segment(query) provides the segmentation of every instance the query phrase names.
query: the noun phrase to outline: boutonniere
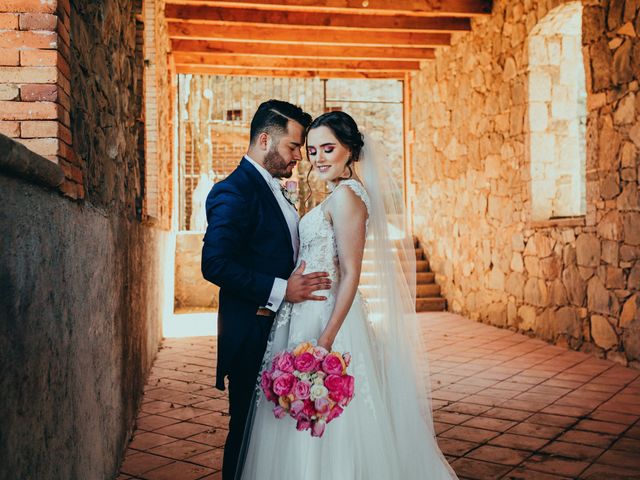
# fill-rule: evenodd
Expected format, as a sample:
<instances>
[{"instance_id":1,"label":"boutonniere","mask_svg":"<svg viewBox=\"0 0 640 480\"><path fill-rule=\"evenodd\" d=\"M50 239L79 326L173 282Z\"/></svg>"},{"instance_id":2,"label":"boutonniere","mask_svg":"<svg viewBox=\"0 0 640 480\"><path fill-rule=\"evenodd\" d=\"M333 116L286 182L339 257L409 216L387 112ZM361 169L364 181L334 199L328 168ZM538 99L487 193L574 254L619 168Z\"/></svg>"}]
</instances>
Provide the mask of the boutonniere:
<instances>
[{"instance_id":1,"label":"boutonniere","mask_svg":"<svg viewBox=\"0 0 640 480\"><path fill-rule=\"evenodd\" d=\"M285 186L281 185L280 187L282 194L289 204L291 204L297 211L297 208L295 202L295 192L293 192L286 188Z\"/></svg>"},{"instance_id":2,"label":"boutonniere","mask_svg":"<svg viewBox=\"0 0 640 480\"><path fill-rule=\"evenodd\" d=\"M286 186L280 184L280 190L282 194L286 201L290 203L293 208L298 209L296 206L296 201L298 196L297 193L297 186L296 182L289 181Z\"/></svg>"}]
</instances>

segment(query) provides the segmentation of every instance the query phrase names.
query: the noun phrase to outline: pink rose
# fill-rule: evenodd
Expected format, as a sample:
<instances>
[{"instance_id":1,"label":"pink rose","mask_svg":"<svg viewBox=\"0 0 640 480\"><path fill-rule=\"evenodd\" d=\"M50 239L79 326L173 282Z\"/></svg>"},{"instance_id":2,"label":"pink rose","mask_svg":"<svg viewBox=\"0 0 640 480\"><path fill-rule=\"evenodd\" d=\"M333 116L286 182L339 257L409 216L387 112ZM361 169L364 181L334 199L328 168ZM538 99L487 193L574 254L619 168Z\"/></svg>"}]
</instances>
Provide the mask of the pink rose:
<instances>
[{"instance_id":1,"label":"pink rose","mask_svg":"<svg viewBox=\"0 0 640 480\"><path fill-rule=\"evenodd\" d=\"M276 395L281 396L285 396L290 394L294 386L296 379L291 373L284 373L273 381L273 390Z\"/></svg>"},{"instance_id":2,"label":"pink rose","mask_svg":"<svg viewBox=\"0 0 640 480\"><path fill-rule=\"evenodd\" d=\"M280 376L286 372L284 372L278 369L273 369L271 373L271 379L274 380Z\"/></svg>"},{"instance_id":3,"label":"pink rose","mask_svg":"<svg viewBox=\"0 0 640 480\"><path fill-rule=\"evenodd\" d=\"M309 352L305 352L295 358L294 365L297 370L304 373L307 373L315 370L318 362L314 356Z\"/></svg>"},{"instance_id":4,"label":"pink rose","mask_svg":"<svg viewBox=\"0 0 640 480\"><path fill-rule=\"evenodd\" d=\"M293 418L297 418L298 414L303 411L304 405L304 401L300 400L296 400L291 403L290 409L290 413Z\"/></svg>"},{"instance_id":5,"label":"pink rose","mask_svg":"<svg viewBox=\"0 0 640 480\"><path fill-rule=\"evenodd\" d=\"M263 372L261 379L261 387L268 401L277 402L277 398L274 394L272 390L272 381L270 377L268 372Z\"/></svg>"},{"instance_id":6,"label":"pink rose","mask_svg":"<svg viewBox=\"0 0 640 480\"><path fill-rule=\"evenodd\" d=\"M277 369L287 373L292 373L294 370L294 356L290 353L285 351L275 356L273 362L276 368Z\"/></svg>"},{"instance_id":7,"label":"pink rose","mask_svg":"<svg viewBox=\"0 0 640 480\"><path fill-rule=\"evenodd\" d=\"M326 374L342 374L344 366L341 356L335 353L331 353L325 357L322 363L322 368Z\"/></svg>"},{"instance_id":8,"label":"pink rose","mask_svg":"<svg viewBox=\"0 0 640 480\"><path fill-rule=\"evenodd\" d=\"M311 385L305 381L300 381L295 384L293 392L297 399L305 400L309 398L310 394L310 389Z\"/></svg>"},{"instance_id":9,"label":"pink rose","mask_svg":"<svg viewBox=\"0 0 640 480\"><path fill-rule=\"evenodd\" d=\"M330 404L328 399L326 398L320 398L315 400L314 405L315 408L318 413L322 415L327 415L325 414L329 413L330 408Z\"/></svg>"},{"instance_id":10,"label":"pink rose","mask_svg":"<svg viewBox=\"0 0 640 480\"><path fill-rule=\"evenodd\" d=\"M344 407L348 405L352 399L354 395L354 377L346 374L343 378L343 389L342 394L344 396L340 400L336 400L340 406Z\"/></svg>"},{"instance_id":11,"label":"pink rose","mask_svg":"<svg viewBox=\"0 0 640 480\"><path fill-rule=\"evenodd\" d=\"M335 402L341 405L345 405L346 398L342 392L342 391L335 391L337 392L332 392L329 394L329 398Z\"/></svg>"},{"instance_id":12,"label":"pink rose","mask_svg":"<svg viewBox=\"0 0 640 480\"><path fill-rule=\"evenodd\" d=\"M328 350L321 346L315 346L313 352L314 356L318 361L322 361L329 353Z\"/></svg>"},{"instance_id":13,"label":"pink rose","mask_svg":"<svg viewBox=\"0 0 640 480\"><path fill-rule=\"evenodd\" d=\"M326 424L327 423L323 420L319 420L315 422L314 423L312 428L311 435L314 437L322 437L323 434L325 430Z\"/></svg>"},{"instance_id":14,"label":"pink rose","mask_svg":"<svg viewBox=\"0 0 640 480\"><path fill-rule=\"evenodd\" d=\"M324 384L327 389L331 392L343 392L343 376L332 374L327 376L324 380Z\"/></svg>"},{"instance_id":15,"label":"pink rose","mask_svg":"<svg viewBox=\"0 0 640 480\"><path fill-rule=\"evenodd\" d=\"M311 422L310 417L301 412L298 416L296 428L298 429L296 430L302 431L307 430L311 428Z\"/></svg>"},{"instance_id":16,"label":"pink rose","mask_svg":"<svg viewBox=\"0 0 640 480\"><path fill-rule=\"evenodd\" d=\"M327 423L331 422L334 419L340 416L343 412L343 408L337 405L335 405L331 410L328 415L327 418Z\"/></svg>"},{"instance_id":17,"label":"pink rose","mask_svg":"<svg viewBox=\"0 0 640 480\"><path fill-rule=\"evenodd\" d=\"M273 410L274 416L278 419L282 419L286 414L286 410L280 406L276 406Z\"/></svg>"},{"instance_id":18,"label":"pink rose","mask_svg":"<svg viewBox=\"0 0 640 480\"><path fill-rule=\"evenodd\" d=\"M272 383L269 372L265 371L261 373L261 382L260 382L262 390L267 390L271 388Z\"/></svg>"},{"instance_id":19,"label":"pink rose","mask_svg":"<svg viewBox=\"0 0 640 480\"><path fill-rule=\"evenodd\" d=\"M336 402L340 402L344 397L344 380L342 376L333 374L326 377L325 382L325 386L329 391L329 396L332 400Z\"/></svg>"},{"instance_id":20,"label":"pink rose","mask_svg":"<svg viewBox=\"0 0 640 480\"><path fill-rule=\"evenodd\" d=\"M347 352L343 354L343 359L347 367L348 367L351 361L351 356L349 352Z\"/></svg>"},{"instance_id":21,"label":"pink rose","mask_svg":"<svg viewBox=\"0 0 640 480\"><path fill-rule=\"evenodd\" d=\"M343 378L343 385L344 389L343 392L347 397L352 398L354 394L355 381L354 377L349 375L345 375Z\"/></svg>"},{"instance_id":22,"label":"pink rose","mask_svg":"<svg viewBox=\"0 0 640 480\"><path fill-rule=\"evenodd\" d=\"M309 417L310 417L315 414L315 408L314 403L310 400L308 399L304 401L304 404L303 413Z\"/></svg>"}]
</instances>

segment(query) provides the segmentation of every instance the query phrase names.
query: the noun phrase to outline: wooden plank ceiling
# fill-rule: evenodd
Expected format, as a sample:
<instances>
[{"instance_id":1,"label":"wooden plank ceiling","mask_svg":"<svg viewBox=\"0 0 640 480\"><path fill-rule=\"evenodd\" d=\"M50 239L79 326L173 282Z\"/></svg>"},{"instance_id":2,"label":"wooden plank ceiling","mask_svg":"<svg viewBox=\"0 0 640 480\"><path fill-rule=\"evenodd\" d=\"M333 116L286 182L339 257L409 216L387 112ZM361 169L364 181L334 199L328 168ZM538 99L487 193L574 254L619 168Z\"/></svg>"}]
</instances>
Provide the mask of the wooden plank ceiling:
<instances>
[{"instance_id":1,"label":"wooden plank ceiling","mask_svg":"<svg viewBox=\"0 0 640 480\"><path fill-rule=\"evenodd\" d=\"M404 78L406 73L419 69L420 61L434 58L435 49L450 45L452 33L471 30L471 18L491 13L491 0L247 0L166 0L166 11L176 68L179 73L198 73L211 74L362 78Z\"/></svg>"}]
</instances>

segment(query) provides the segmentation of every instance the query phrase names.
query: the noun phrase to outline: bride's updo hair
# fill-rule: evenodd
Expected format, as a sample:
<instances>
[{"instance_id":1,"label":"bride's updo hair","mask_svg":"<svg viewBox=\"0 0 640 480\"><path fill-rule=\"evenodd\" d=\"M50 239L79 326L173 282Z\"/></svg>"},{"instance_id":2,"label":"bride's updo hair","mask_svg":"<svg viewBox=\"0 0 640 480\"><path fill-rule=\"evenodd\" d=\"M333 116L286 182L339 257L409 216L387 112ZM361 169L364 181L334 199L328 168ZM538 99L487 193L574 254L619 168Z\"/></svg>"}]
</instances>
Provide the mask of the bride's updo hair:
<instances>
[{"instance_id":1,"label":"bride's updo hair","mask_svg":"<svg viewBox=\"0 0 640 480\"><path fill-rule=\"evenodd\" d=\"M315 128L326 126L332 131L340 143L351 151L351 155L347 165L360 160L360 156L364 143L363 138L354 119L346 113L341 111L333 111L322 114L311 122L308 128L307 132Z\"/></svg>"}]
</instances>

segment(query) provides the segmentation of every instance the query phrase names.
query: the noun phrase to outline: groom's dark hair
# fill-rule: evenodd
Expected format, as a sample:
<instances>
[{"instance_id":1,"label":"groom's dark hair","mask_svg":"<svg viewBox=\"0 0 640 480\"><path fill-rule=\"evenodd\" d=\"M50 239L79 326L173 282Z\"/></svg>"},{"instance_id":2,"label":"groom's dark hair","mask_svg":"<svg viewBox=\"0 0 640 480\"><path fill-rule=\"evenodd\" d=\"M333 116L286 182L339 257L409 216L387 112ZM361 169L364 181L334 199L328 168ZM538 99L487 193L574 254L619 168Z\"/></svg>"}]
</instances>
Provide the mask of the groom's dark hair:
<instances>
[{"instance_id":1,"label":"groom's dark hair","mask_svg":"<svg viewBox=\"0 0 640 480\"><path fill-rule=\"evenodd\" d=\"M272 99L261 104L258 108L251 122L250 131L250 143L253 144L261 133L265 132L271 135L281 135L287 132L288 121L291 120L298 122L306 131L312 120L311 115L303 111L300 107L284 101Z\"/></svg>"}]
</instances>

